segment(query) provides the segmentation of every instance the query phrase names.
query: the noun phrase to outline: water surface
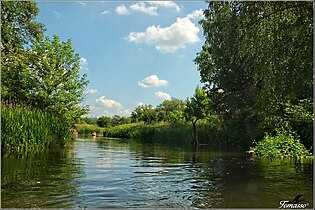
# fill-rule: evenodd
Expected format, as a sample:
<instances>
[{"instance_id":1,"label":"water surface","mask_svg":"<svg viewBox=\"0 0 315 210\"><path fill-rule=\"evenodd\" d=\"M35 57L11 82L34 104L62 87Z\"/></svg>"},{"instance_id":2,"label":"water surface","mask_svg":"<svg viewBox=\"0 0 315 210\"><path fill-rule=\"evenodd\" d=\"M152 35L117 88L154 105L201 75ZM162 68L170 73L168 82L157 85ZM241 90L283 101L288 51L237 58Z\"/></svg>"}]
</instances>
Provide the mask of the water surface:
<instances>
[{"instance_id":1,"label":"water surface","mask_svg":"<svg viewBox=\"0 0 315 210\"><path fill-rule=\"evenodd\" d=\"M2 208L99 208L241 208L278 208L280 200L291 200L300 193L304 195L305 202L309 203L309 208L313 207L313 190L312 186L313 176L312 164L295 165L293 161L269 161L249 158L239 152L216 150L206 145L201 145L194 149L191 145L171 145L152 143L144 143L134 140L124 140L96 138L98 139L78 139L67 149L20 157L14 155L2 158L2 178L1 200Z\"/></svg>"}]
</instances>

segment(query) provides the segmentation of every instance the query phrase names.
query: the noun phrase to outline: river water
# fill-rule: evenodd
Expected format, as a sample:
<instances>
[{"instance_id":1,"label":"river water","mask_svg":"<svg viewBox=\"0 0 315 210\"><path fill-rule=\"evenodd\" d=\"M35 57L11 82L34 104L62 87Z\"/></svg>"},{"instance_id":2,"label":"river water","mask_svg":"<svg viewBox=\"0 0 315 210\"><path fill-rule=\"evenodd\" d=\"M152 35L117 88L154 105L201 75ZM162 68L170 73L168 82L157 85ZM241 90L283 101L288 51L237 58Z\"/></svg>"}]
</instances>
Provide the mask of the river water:
<instances>
[{"instance_id":1,"label":"river water","mask_svg":"<svg viewBox=\"0 0 315 210\"><path fill-rule=\"evenodd\" d=\"M8 208L165 208L279 208L280 201L292 200L297 194L303 194L304 202L308 208L313 208L313 167L312 163L304 164L296 164L292 161L251 159L239 152L216 150L206 145L201 145L194 149L191 145L171 145L152 143L145 143L135 140L125 140L97 138L95 139L76 139L69 148L61 150L54 150L43 153L5 156L1 160L2 171L1 208Z\"/></svg>"}]
</instances>

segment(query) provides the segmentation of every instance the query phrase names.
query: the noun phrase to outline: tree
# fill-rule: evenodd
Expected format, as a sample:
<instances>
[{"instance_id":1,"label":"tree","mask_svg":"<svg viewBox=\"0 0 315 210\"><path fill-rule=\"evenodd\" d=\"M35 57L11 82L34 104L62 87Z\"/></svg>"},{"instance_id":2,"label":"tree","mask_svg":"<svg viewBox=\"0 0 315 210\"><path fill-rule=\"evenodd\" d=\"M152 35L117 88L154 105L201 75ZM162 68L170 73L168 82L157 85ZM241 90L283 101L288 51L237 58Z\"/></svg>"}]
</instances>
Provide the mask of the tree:
<instances>
[{"instance_id":1,"label":"tree","mask_svg":"<svg viewBox=\"0 0 315 210\"><path fill-rule=\"evenodd\" d=\"M29 44L33 39L42 36L44 29L44 25L41 23L35 21L37 14L38 16L39 10L36 5L36 2L30 1L2 1L1 4L1 40L2 54L7 55L10 53L16 53L20 51L24 46Z\"/></svg>"},{"instance_id":2,"label":"tree","mask_svg":"<svg viewBox=\"0 0 315 210\"><path fill-rule=\"evenodd\" d=\"M287 122L285 118L285 109L287 102L296 105L301 100L308 100L312 98L312 88L313 84L312 71L312 40L313 24L312 20L313 8L312 2L233 2L209 2L209 7L204 13L206 18L200 22L204 30L205 43L195 59L201 78L214 102L214 109L223 119L226 126L237 128L230 134L234 139L238 136L245 142L247 138L251 141L263 133L260 128L267 132L285 127ZM240 126L244 128L240 133Z\"/></svg>"},{"instance_id":3,"label":"tree","mask_svg":"<svg viewBox=\"0 0 315 210\"><path fill-rule=\"evenodd\" d=\"M79 55L75 54L70 39L66 42L61 42L56 34L51 41L49 37L43 38L43 25L34 20L39 11L35 2L12 2L2 2L1 15L2 38L1 43L2 50L1 71L1 86L2 100L25 105L44 110L59 116L69 125L73 125L76 119L87 112L88 107L79 106L83 99L83 92L88 82L86 75L80 76L79 71L80 67L79 62Z\"/></svg>"},{"instance_id":4,"label":"tree","mask_svg":"<svg viewBox=\"0 0 315 210\"><path fill-rule=\"evenodd\" d=\"M144 104L146 105L141 105L137 106L133 112L132 111L131 117L133 122L137 122L142 121L146 123L150 123L157 122L158 120L158 115L154 108L149 104Z\"/></svg>"},{"instance_id":5,"label":"tree","mask_svg":"<svg viewBox=\"0 0 315 210\"><path fill-rule=\"evenodd\" d=\"M169 122L176 123L180 121L185 117L183 116L179 116L183 114L186 105L184 101L174 98L171 100L165 100L160 104L156 107L156 111L158 114L159 121L164 121ZM175 120L178 119L178 121Z\"/></svg>"},{"instance_id":6,"label":"tree","mask_svg":"<svg viewBox=\"0 0 315 210\"><path fill-rule=\"evenodd\" d=\"M30 46L33 40L42 36L44 31L44 25L35 21L35 19L39 11L36 5L36 2L28 1L3 1L1 4L1 71L1 94L2 100L10 100L11 103L18 103L21 96L19 87L22 77L21 68L26 67L24 62L27 58L25 51L26 48Z\"/></svg>"},{"instance_id":7,"label":"tree","mask_svg":"<svg viewBox=\"0 0 315 210\"><path fill-rule=\"evenodd\" d=\"M203 119L210 116L211 112L211 104L212 104L210 99L205 91L197 86L194 93L193 97L188 98L186 101L186 107L185 112L187 115L187 119L189 119L192 123L193 128L192 133L192 141L196 146L198 143L196 128L196 124L198 120Z\"/></svg>"},{"instance_id":8,"label":"tree","mask_svg":"<svg viewBox=\"0 0 315 210\"><path fill-rule=\"evenodd\" d=\"M122 119L123 118L117 115L114 115L111 120L112 121L112 125L114 126L122 124L121 121Z\"/></svg>"},{"instance_id":9,"label":"tree","mask_svg":"<svg viewBox=\"0 0 315 210\"><path fill-rule=\"evenodd\" d=\"M107 116L102 116L101 118L100 116L97 120L97 122L96 122L99 127L109 127L111 124L111 118Z\"/></svg>"},{"instance_id":10,"label":"tree","mask_svg":"<svg viewBox=\"0 0 315 210\"><path fill-rule=\"evenodd\" d=\"M87 106L83 107L80 104L84 97L84 91L88 82L86 74L80 76L79 71L80 67L79 62L79 54L75 54L70 39L66 42L61 42L56 34L52 40L48 37L35 40L31 49L27 51L28 57L26 63L28 68L23 68L25 84L32 84L32 87L25 87L24 92L27 97L27 103L34 107L38 107L54 113L64 118L70 125L74 120L82 115L87 113L88 108Z\"/></svg>"},{"instance_id":11,"label":"tree","mask_svg":"<svg viewBox=\"0 0 315 210\"><path fill-rule=\"evenodd\" d=\"M185 123L186 121L185 115L184 111L180 110L173 110L175 111L171 111L168 116L168 120L169 122L174 124L179 123Z\"/></svg>"}]
</instances>

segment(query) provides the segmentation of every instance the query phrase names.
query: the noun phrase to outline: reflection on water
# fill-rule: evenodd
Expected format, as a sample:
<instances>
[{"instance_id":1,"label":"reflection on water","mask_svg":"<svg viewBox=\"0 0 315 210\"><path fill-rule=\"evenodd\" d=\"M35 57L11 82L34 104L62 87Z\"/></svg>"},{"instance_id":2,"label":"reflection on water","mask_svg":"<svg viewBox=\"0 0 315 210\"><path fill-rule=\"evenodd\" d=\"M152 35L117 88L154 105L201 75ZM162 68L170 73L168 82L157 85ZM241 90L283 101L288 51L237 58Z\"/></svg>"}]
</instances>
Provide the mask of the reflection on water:
<instances>
[{"instance_id":1,"label":"reflection on water","mask_svg":"<svg viewBox=\"0 0 315 210\"><path fill-rule=\"evenodd\" d=\"M73 207L73 202L72 197L77 194L76 186L73 180L82 177L81 165L78 159L72 156L73 154L68 150L56 151L48 151L44 153L17 155L11 155L8 157L3 157L1 161L1 208L10 208L14 207L29 208L49 207L62 208Z\"/></svg>"},{"instance_id":2,"label":"reflection on water","mask_svg":"<svg viewBox=\"0 0 315 210\"><path fill-rule=\"evenodd\" d=\"M280 200L291 200L297 195L302 193L306 201L310 204L309 208L313 207L312 180L312 164L302 164L298 171L293 162L252 160L240 153L219 151L214 150L205 145L194 148L190 145L165 145L135 141L100 139L79 139L74 142L70 151L53 152L27 158L2 158L2 207L35 207L110 208L123 207L164 208L168 207L177 208L220 208L255 207L278 208Z\"/></svg>"}]
</instances>

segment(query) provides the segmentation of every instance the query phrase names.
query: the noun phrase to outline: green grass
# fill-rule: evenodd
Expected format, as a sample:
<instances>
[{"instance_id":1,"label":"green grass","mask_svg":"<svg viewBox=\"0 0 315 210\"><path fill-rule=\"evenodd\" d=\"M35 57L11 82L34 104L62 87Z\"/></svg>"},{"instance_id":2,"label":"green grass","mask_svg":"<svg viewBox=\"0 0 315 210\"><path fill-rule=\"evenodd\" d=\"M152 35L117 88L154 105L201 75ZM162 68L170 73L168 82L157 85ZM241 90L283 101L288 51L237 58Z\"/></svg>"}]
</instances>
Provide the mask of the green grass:
<instances>
[{"instance_id":1,"label":"green grass","mask_svg":"<svg viewBox=\"0 0 315 210\"><path fill-rule=\"evenodd\" d=\"M57 117L40 110L31 109L26 107L14 107L2 104L1 111L1 149L5 152L32 150L39 149L43 149L54 146L58 145L62 146L66 144L69 137L68 130L68 125L61 119Z\"/></svg>"},{"instance_id":2,"label":"green grass","mask_svg":"<svg viewBox=\"0 0 315 210\"><path fill-rule=\"evenodd\" d=\"M99 134L100 133L102 135L104 128L100 128L97 124L76 124L75 127L76 131L80 133L81 135L85 136L89 135L93 132L95 132Z\"/></svg>"},{"instance_id":3,"label":"green grass","mask_svg":"<svg viewBox=\"0 0 315 210\"><path fill-rule=\"evenodd\" d=\"M188 123L186 124L180 124L158 123L154 124L134 123L126 124L104 129L104 137L124 138L135 139L140 139L148 141L155 141L164 143L175 142L190 142L192 134L192 125ZM197 125L197 134L201 143L211 143L212 140L209 127L205 125Z\"/></svg>"}]
</instances>

